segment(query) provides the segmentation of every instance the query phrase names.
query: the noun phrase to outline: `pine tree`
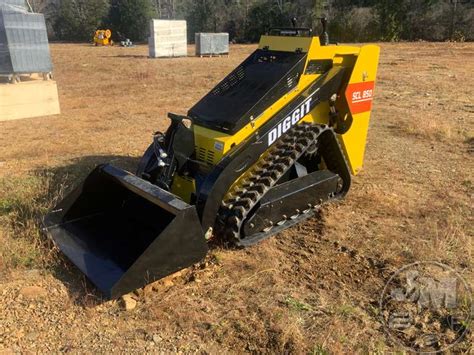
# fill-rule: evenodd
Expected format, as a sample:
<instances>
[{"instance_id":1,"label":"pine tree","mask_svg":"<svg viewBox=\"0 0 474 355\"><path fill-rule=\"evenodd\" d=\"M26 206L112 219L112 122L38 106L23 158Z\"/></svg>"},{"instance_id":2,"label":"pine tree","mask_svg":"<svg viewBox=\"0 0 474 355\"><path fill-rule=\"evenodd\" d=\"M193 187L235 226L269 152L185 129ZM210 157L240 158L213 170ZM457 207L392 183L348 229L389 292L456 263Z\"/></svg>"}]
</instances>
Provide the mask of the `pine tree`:
<instances>
[{"instance_id":1,"label":"pine tree","mask_svg":"<svg viewBox=\"0 0 474 355\"><path fill-rule=\"evenodd\" d=\"M149 33L149 21L156 15L155 10L150 0L112 0L109 18L109 22L113 30L117 34L119 38L128 38L134 41L138 41L145 40Z\"/></svg>"},{"instance_id":2,"label":"pine tree","mask_svg":"<svg viewBox=\"0 0 474 355\"><path fill-rule=\"evenodd\" d=\"M100 27L109 10L109 4L108 0L61 0L56 9L56 16L53 22L53 28L58 38L66 40L91 40L94 31Z\"/></svg>"},{"instance_id":3,"label":"pine tree","mask_svg":"<svg viewBox=\"0 0 474 355\"><path fill-rule=\"evenodd\" d=\"M407 8L406 9L407 1L405 0L378 0L375 6L375 9L378 21L381 39L385 41L396 41L400 40L404 27L404 22L406 18Z\"/></svg>"}]
</instances>

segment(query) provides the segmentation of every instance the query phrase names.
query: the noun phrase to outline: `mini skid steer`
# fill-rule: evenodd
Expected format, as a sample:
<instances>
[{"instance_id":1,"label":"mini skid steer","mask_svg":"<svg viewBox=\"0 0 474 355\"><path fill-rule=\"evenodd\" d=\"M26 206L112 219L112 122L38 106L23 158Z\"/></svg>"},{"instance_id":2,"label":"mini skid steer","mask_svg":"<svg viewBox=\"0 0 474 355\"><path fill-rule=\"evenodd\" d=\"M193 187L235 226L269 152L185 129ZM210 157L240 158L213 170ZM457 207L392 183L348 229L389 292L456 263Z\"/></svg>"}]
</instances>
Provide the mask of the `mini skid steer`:
<instances>
[{"instance_id":1,"label":"mini skid steer","mask_svg":"<svg viewBox=\"0 0 474 355\"><path fill-rule=\"evenodd\" d=\"M169 114L171 124L165 133L157 133L134 174L109 165L98 166L82 183L44 218L45 230L62 252L109 298L115 298L197 263L207 255L209 240L220 238L240 247L247 247L276 234L310 217L321 204L344 197L350 188L351 178L362 168L380 49L375 44L358 47L329 44L327 33L315 38L308 28L279 28L262 37L258 48L242 63L183 116Z\"/></svg>"}]
</instances>

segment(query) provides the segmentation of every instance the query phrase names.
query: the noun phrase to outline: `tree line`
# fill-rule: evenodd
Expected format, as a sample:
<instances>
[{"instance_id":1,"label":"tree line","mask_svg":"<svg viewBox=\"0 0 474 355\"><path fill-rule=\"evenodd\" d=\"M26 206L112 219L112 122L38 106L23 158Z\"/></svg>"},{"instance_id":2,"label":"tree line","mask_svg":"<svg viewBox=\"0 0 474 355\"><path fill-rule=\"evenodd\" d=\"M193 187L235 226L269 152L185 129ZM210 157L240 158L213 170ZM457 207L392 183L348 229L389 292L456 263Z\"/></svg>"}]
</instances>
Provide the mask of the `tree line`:
<instances>
[{"instance_id":1,"label":"tree line","mask_svg":"<svg viewBox=\"0 0 474 355\"><path fill-rule=\"evenodd\" d=\"M437 41L444 41L448 40L461 41L474 39L474 0L469 0L29 0L34 10L44 13L53 39L71 41L81 41L90 40L93 32L99 28L112 28L116 40L127 38L136 41L145 41L149 33L149 20L153 18L162 19L187 19L189 40L193 41L195 32L229 32L232 42L245 43L256 42L261 34L266 33L271 27L291 26L291 19L296 18L299 27L310 27L317 33L321 30L319 18L325 16L329 21L329 31L332 40L340 42L391 41L414 41L418 40Z\"/></svg>"}]
</instances>

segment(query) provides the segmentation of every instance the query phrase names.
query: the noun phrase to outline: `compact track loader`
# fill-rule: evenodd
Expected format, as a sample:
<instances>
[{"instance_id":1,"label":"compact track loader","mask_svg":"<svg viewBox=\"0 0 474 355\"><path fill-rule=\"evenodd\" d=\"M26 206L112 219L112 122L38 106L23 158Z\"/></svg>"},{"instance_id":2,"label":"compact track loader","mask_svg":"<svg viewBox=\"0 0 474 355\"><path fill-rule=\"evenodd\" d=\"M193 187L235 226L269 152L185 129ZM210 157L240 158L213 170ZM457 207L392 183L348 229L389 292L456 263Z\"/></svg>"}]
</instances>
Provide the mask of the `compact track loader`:
<instances>
[{"instance_id":1,"label":"compact track loader","mask_svg":"<svg viewBox=\"0 0 474 355\"><path fill-rule=\"evenodd\" d=\"M135 174L107 165L98 166L77 189L68 196L45 217L45 228L56 244L81 271L109 298L116 298L200 261L206 256L209 240L220 238L240 247L247 247L305 220L323 203L344 197L350 188L351 177L362 168L380 49L373 44L360 47L331 45L326 36L313 37L310 30L302 28L273 29L261 39L258 49L224 79L183 116L169 114L171 123L167 131L156 133Z\"/></svg>"}]
</instances>

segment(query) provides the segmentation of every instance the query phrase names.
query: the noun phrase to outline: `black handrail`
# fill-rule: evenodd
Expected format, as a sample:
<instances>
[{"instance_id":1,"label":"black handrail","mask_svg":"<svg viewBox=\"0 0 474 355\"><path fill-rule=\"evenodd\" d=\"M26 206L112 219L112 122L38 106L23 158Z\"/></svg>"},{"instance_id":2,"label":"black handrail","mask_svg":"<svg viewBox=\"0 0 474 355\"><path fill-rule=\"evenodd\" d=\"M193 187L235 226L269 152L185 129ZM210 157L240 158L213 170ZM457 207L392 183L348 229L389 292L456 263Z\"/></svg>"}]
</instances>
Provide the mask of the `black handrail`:
<instances>
[{"instance_id":1,"label":"black handrail","mask_svg":"<svg viewBox=\"0 0 474 355\"><path fill-rule=\"evenodd\" d=\"M268 32L269 35L286 36L294 36L307 37L311 37L313 32L311 28L299 27L287 27L279 28L281 27L277 28L271 28Z\"/></svg>"}]
</instances>

